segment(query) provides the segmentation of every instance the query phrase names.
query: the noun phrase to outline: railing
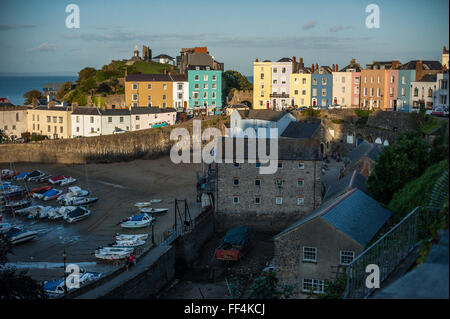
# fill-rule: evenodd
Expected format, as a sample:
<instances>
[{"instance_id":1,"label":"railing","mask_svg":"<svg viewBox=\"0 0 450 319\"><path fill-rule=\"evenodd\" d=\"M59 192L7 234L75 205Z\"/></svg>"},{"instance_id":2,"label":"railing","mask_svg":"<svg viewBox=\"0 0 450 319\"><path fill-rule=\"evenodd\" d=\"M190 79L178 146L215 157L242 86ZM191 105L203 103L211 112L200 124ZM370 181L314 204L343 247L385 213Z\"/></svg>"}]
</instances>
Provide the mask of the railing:
<instances>
[{"instance_id":1,"label":"railing","mask_svg":"<svg viewBox=\"0 0 450 319\"><path fill-rule=\"evenodd\" d=\"M343 299L361 299L366 298L377 288L368 288L366 285L366 279L368 275L365 268L372 263L379 267L380 275L380 284L387 278L408 255L417 247L421 240L426 239L430 234L430 226L437 217L440 209L433 207L417 207L396 225L363 252L347 266L347 283Z\"/></svg>"}]
</instances>

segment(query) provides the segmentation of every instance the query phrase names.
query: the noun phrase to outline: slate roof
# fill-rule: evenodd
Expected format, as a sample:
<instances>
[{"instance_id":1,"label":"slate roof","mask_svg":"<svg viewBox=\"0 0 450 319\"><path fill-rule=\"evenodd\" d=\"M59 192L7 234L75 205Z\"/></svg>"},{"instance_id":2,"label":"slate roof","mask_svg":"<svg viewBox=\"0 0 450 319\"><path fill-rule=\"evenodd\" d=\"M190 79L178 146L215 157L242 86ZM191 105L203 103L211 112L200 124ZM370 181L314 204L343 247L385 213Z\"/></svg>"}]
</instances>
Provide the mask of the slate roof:
<instances>
[{"instance_id":1,"label":"slate roof","mask_svg":"<svg viewBox=\"0 0 450 319\"><path fill-rule=\"evenodd\" d=\"M322 201L325 202L338 196L354 188L357 188L367 194L368 193L366 188L365 183L366 178L361 174L355 170L353 172L346 175L344 177L328 186L326 192Z\"/></svg>"},{"instance_id":2,"label":"slate roof","mask_svg":"<svg viewBox=\"0 0 450 319\"><path fill-rule=\"evenodd\" d=\"M424 70L442 70L442 64L438 61L423 61L422 59L422 66ZM418 61L419 60L412 60L403 65L398 69L403 70L414 70L416 69L416 65Z\"/></svg>"},{"instance_id":3,"label":"slate roof","mask_svg":"<svg viewBox=\"0 0 450 319\"><path fill-rule=\"evenodd\" d=\"M38 106L36 107L32 107L29 109L36 110L43 110L60 111L71 111L71 107L69 106L56 106L52 107L42 106Z\"/></svg>"},{"instance_id":4,"label":"slate roof","mask_svg":"<svg viewBox=\"0 0 450 319\"><path fill-rule=\"evenodd\" d=\"M276 238L285 234L311 220L315 218L321 218L341 231L349 237L359 243L364 247L369 243L391 216L391 212L384 208L376 201L362 191L355 188L332 200L327 201L308 215L287 228L274 237Z\"/></svg>"},{"instance_id":5,"label":"slate roof","mask_svg":"<svg viewBox=\"0 0 450 319\"><path fill-rule=\"evenodd\" d=\"M95 107L77 107L72 113L72 115L101 115L100 109Z\"/></svg>"},{"instance_id":6,"label":"slate roof","mask_svg":"<svg viewBox=\"0 0 450 319\"><path fill-rule=\"evenodd\" d=\"M437 78L435 74L427 74L423 76L418 82L436 82L436 78Z\"/></svg>"},{"instance_id":7,"label":"slate roof","mask_svg":"<svg viewBox=\"0 0 450 319\"><path fill-rule=\"evenodd\" d=\"M130 115L130 111L127 109L107 109L103 110L100 110L101 115L110 116L111 116Z\"/></svg>"},{"instance_id":8,"label":"slate roof","mask_svg":"<svg viewBox=\"0 0 450 319\"><path fill-rule=\"evenodd\" d=\"M130 111L132 115L133 114L149 114L166 113L175 112L177 111L173 108L168 108L150 107L132 107Z\"/></svg>"},{"instance_id":9,"label":"slate roof","mask_svg":"<svg viewBox=\"0 0 450 319\"><path fill-rule=\"evenodd\" d=\"M278 139L264 139L255 141L256 149L256 159L258 159L258 151L261 142L266 144L266 154L272 154L271 149L270 142L276 142L278 147L278 160L298 160L317 161L322 160L320 149L320 144L317 140L311 139L305 139L301 140L293 139L280 138ZM249 160L248 144L249 140L255 140L255 139L243 138L238 138L222 137L222 159L240 159ZM243 156L236 156L237 145L236 144L237 141L243 141L244 147L244 152ZM233 138L233 150L232 155L225 151L226 140L229 140Z\"/></svg>"},{"instance_id":10,"label":"slate roof","mask_svg":"<svg viewBox=\"0 0 450 319\"><path fill-rule=\"evenodd\" d=\"M296 138L311 138L316 131L320 126L320 123L308 123L292 121L286 128L281 135L281 137Z\"/></svg>"},{"instance_id":11,"label":"slate roof","mask_svg":"<svg viewBox=\"0 0 450 319\"><path fill-rule=\"evenodd\" d=\"M269 110L257 110L251 109L249 110L238 110L239 113L242 119L252 119L270 121L277 121L289 113L281 111Z\"/></svg>"},{"instance_id":12,"label":"slate roof","mask_svg":"<svg viewBox=\"0 0 450 319\"><path fill-rule=\"evenodd\" d=\"M363 142L350 152L349 152L347 156L350 160L352 164L358 161L362 158L366 156L375 161L377 160L380 152L381 152L381 148L380 146L363 141Z\"/></svg>"},{"instance_id":13,"label":"slate roof","mask_svg":"<svg viewBox=\"0 0 450 319\"><path fill-rule=\"evenodd\" d=\"M185 75L177 74L128 74L126 77L126 81L133 81L137 82L141 81L143 82L158 81L162 82L183 81L187 81L187 77Z\"/></svg>"}]
</instances>

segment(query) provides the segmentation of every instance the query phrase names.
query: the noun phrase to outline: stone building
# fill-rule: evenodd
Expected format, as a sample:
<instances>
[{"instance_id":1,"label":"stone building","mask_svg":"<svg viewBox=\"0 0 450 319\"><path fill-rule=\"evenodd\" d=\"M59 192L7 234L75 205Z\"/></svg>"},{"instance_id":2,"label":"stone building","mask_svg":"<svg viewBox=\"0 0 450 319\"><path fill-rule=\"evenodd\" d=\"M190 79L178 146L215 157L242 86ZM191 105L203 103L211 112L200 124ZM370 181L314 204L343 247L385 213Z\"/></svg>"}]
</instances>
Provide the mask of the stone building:
<instances>
[{"instance_id":1,"label":"stone building","mask_svg":"<svg viewBox=\"0 0 450 319\"><path fill-rule=\"evenodd\" d=\"M27 108L22 106L7 106L5 102L4 105L0 105L0 128L9 138L13 139L20 138L22 133L26 133L28 128L27 121Z\"/></svg>"},{"instance_id":2,"label":"stone building","mask_svg":"<svg viewBox=\"0 0 450 319\"><path fill-rule=\"evenodd\" d=\"M276 273L281 285L285 284L294 285L294 296L298 298L306 298L310 292L317 294L323 293L327 282L335 280L338 267L344 267L360 254L373 239L383 230L392 213L382 207L379 203L357 188L355 188L337 197L326 202L309 214L281 232L274 237L275 247L275 255L274 260Z\"/></svg>"},{"instance_id":3,"label":"stone building","mask_svg":"<svg viewBox=\"0 0 450 319\"><path fill-rule=\"evenodd\" d=\"M348 153L345 163L345 167L342 173L342 177L343 176L355 170L367 178L369 176L375 165L381 151L381 146L370 143L364 141L358 145L358 146Z\"/></svg>"},{"instance_id":4,"label":"stone building","mask_svg":"<svg viewBox=\"0 0 450 319\"><path fill-rule=\"evenodd\" d=\"M236 144L233 148L233 154L222 152L223 159L232 163L216 163L217 182L216 195L216 215L217 225L222 229L228 229L236 226L245 225L252 227L257 231L278 232L321 205L321 170L322 160L319 141L311 139L297 139L279 138L278 143L278 168L275 174L260 174L261 163L257 159L255 164L248 161L248 139L245 139L244 148L246 152L242 158L236 155ZM257 150L262 143L266 143L266 154L270 154L269 138L257 143ZM239 159L243 159L243 163L238 163ZM234 144L238 139L234 137ZM222 148L226 147L223 142Z\"/></svg>"},{"instance_id":5,"label":"stone building","mask_svg":"<svg viewBox=\"0 0 450 319\"><path fill-rule=\"evenodd\" d=\"M219 62L215 60L214 56L210 55L206 47L196 47L192 48L184 48L180 51L180 55L176 57L176 61L178 69L180 74L186 74L188 70L196 67L197 66L205 68L208 67L212 70L224 71L224 64Z\"/></svg>"}]
</instances>

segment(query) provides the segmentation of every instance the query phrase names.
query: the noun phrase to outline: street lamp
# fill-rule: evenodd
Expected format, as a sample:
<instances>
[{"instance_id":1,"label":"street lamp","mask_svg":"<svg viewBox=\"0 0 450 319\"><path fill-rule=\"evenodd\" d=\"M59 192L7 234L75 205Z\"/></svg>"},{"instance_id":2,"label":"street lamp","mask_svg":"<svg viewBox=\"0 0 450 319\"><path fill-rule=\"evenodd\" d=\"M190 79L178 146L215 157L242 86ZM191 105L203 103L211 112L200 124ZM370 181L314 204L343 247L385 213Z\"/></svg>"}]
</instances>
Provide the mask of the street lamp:
<instances>
[{"instance_id":1,"label":"street lamp","mask_svg":"<svg viewBox=\"0 0 450 319\"><path fill-rule=\"evenodd\" d=\"M67 278L66 267L66 255L67 257L66 252L64 247L63 255L64 265L64 291L66 295L67 293L67 286L66 282Z\"/></svg>"}]
</instances>

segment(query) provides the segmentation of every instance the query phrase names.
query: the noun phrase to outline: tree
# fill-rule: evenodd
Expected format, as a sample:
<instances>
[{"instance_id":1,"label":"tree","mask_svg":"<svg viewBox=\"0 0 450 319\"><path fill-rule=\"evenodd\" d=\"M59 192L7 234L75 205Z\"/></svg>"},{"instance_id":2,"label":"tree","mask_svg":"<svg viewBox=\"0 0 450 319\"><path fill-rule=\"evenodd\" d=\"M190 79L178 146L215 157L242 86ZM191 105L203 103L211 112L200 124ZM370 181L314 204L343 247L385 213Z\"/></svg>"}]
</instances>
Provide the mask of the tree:
<instances>
[{"instance_id":1,"label":"tree","mask_svg":"<svg viewBox=\"0 0 450 319\"><path fill-rule=\"evenodd\" d=\"M87 67L78 72L78 76L77 83L80 84L81 82L90 78L94 78L95 77L97 72L95 68L89 67Z\"/></svg>"},{"instance_id":2,"label":"tree","mask_svg":"<svg viewBox=\"0 0 450 319\"><path fill-rule=\"evenodd\" d=\"M63 98L67 93L71 91L73 86L72 82L68 81L63 84L61 88L57 93L57 98L59 99L63 99Z\"/></svg>"},{"instance_id":3,"label":"tree","mask_svg":"<svg viewBox=\"0 0 450 319\"><path fill-rule=\"evenodd\" d=\"M289 285L285 285L281 287L281 290L277 288L279 280L276 277L275 271L266 271L262 276L255 278L249 288L249 299L286 299L292 296L294 287Z\"/></svg>"},{"instance_id":4,"label":"tree","mask_svg":"<svg viewBox=\"0 0 450 319\"><path fill-rule=\"evenodd\" d=\"M46 295L41 284L30 277L26 275L26 271L22 271L18 272L16 268L12 267L3 267L7 260L7 254L12 252L12 246L10 241L4 235L0 235L0 265L2 266L0 269L0 300L13 299L45 299Z\"/></svg>"},{"instance_id":5,"label":"tree","mask_svg":"<svg viewBox=\"0 0 450 319\"><path fill-rule=\"evenodd\" d=\"M230 70L228 70L223 73L224 89L224 96L231 96L233 92L233 89L242 90L251 90L253 89L253 85L249 82L247 78L240 73L236 71Z\"/></svg>"},{"instance_id":6,"label":"tree","mask_svg":"<svg viewBox=\"0 0 450 319\"><path fill-rule=\"evenodd\" d=\"M426 141L415 132L406 132L393 145L384 147L372 172L366 181L366 185L369 192L376 200L384 204L388 204L395 192L402 188L405 184L421 175L430 164L430 147Z\"/></svg>"},{"instance_id":7,"label":"tree","mask_svg":"<svg viewBox=\"0 0 450 319\"><path fill-rule=\"evenodd\" d=\"M42 93L36 90L31 90L27 92L26 92L23 97L26 99L24 103L25 104L27 105L32 104L33 100L42 98Z\"/></svg>"}]
</instances>

